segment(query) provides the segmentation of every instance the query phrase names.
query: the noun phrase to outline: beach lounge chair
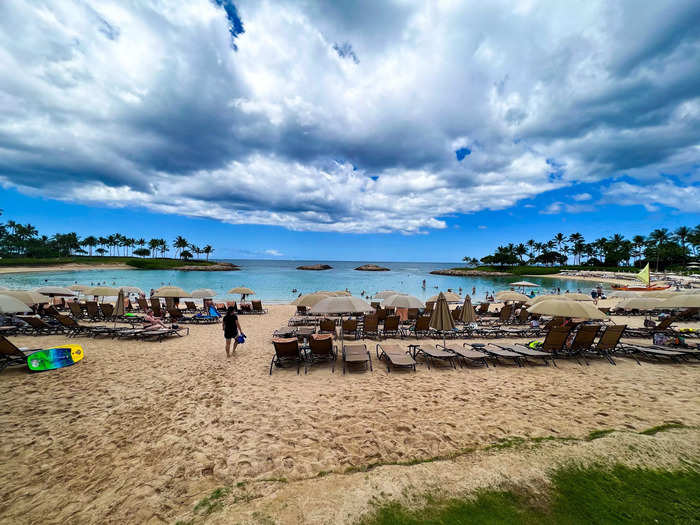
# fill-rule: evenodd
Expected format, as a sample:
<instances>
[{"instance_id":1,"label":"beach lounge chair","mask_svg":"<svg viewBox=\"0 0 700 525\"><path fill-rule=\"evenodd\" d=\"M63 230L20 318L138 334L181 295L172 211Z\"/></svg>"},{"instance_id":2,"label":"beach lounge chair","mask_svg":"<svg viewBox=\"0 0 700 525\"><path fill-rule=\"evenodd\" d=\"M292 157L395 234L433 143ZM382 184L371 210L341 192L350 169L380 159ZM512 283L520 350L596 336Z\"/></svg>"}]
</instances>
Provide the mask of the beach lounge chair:
<instances>
[{"instance_id":1,"label":"beach lounge chair","mask_svg":"<svg viewBox=\"0 0 700 525\"><path fill-rule=\"evenodd\" d=\"M114 310L114 306L108 303L102 303L101 305L100 303L100 308L102 315L103 319L111 319L113 316Z\"/></svg>"},{"instance_id":2,"label":"beach lounge chair","mask_svg":"<svg viewBox=\"0 0 700 525\"><path fill-rule=\"evenodd\" d=\"M343 339L350 335L352 335L354 339L358 339L358 323L356 319L347 319L342 321L341 328Z\"/></svg>"},{"instance_id":3,"label":"beach lounge chair","mask_svg":"<svg viewBox=\"0 0 700 525\"><path fill-rule=\"evenodd\" d=\"M379 337L379 321L376 315L366 315L363 319L362 334L362 338L374 336L375 337Z\"/></svg>"},{"instance_id":4,"label":"beach lounge chair","mask_svg":"<svg viewBox=\"0 0 700 525\"><path fill-rule=\"evenodd\" d=\"M196 304L192 301L185 301L186 311L189 312L197 312L198 309Z\"/></svg>"},{"instance_id":5,"label":"beach lounge chair","mask_svg":"<svg viewBox=\"0 0 700 525\"><path fill-rule=\"evenodd\" d=\"M476 311L476 314L479 315L483 316L488 314L489 304L490 303L480 303Z\"/></svg>"},{"instance_id":6,"label":"beach lounge chair","mask_svg":"<svg viewBox=\"0 0 700 525\"><path fill-rule=\"evenodd\" d=\"M387 318L388 314L387 310L382 308L378 308L376 312L377 317L379 322L382 322Z\"/></svg>"},{"instance_id":7,"label":"beach lounge chair","mask_svg":"<svg viewBox=\"0 0 700 525\"><path fill-rule=\"evenodd\" d=\"M419 316L416 320L413 326L408 329L408 335L413 335L417 339L422 336L426 336L430 333L430 329L429 325L430 321L430 316Z\"/></svg>"},{"instance_id":8,"label":"beach lounge chair","mask_svg":"<svg viewBox=\"0 0 700 525\"><path fill-rule=\"evenodd\" d=\"M388 316L385 320L381 333L382 337L401 336L400 326L400 320L399 316Z\"/></svg>"},{"instance_id":9,"label":"beach lounge chair","mask_svg":"<svg viewBox=\"0 0 700 525\"><path fill-rule=\"evenodd\" d=\"M526 308L521 308L518 314L517 319L517 323L520 324L526 324L528 321L529 315L530 315Z\"/></svg>"},{"instance_id":10,"label":"beach lounge chair","mask_svg":"<svg viewBox=\"0 0 700 525\"><path fill-rule=\"evenodd\" d=\"M271 375L274 365L281 368L290 363L297 363L297 374L299 374L301 363L304 363L306 374L306 361L303 359L297 338L293 337L294 338L276 338L272 340L275 352L270 364L269 375Z\"/></svg>"},{"instance_id":11,"label":"beach lounge chair","mask_svg":"<svg viewBox=\"0 0 700 525\"><path fill-rule=\"evenodd\" d=\"M417 308L409 308L407 314L407 319L410 321L414 321L418 318L419 314L419 309Z\"/></svg>"},{"instance_id":12,"label":"beach lounge chair","mask_svg":"<svg viewBox=\"0 0 700 525\"><path fill-rule=\"evenodd\" d=\"M333 338L331 334L312 334L309 338L309 348L306 356L310 367L319 362L331 362L331 371L334 372L334 368L337 357L337 351L333 344ZM305 373L307 371L305 367Z\"/></svg>"},{"instance_id":13,"label":"beach lounge chair","mask_svg":"<svg viewBox=\"0 0 700 525\"><path fill-rule=\"evenodd\" d=\"M363 369L373 371L371 357L370 353L365 344L343 345L342 351L343 369L343 374L346 374L346 367L348 368L352 365L363 365Z\"/></svg>"},{"instance_id":14,"label":"beach lounge chair","mask_svg":"<svg viewBox=\"0 0 700 525\"><path fill-rule=\"evenodd\" d=\"M0 335L0 371L9 366L23 365L27 365L27 359L31 354L42 349L30 349L20 348L4 337Z\"/></svg>"},{"instance_id":15,"label":"beach lounge chair","mask_svg":"<svg viewBox=\"0 0 700 525\"><path fill-rule=\"evenodd\" d=\"M623 348L635 358L638 364L641 364L637 358L637 354L638 354L647 359L656 360L667 359L675 362L679 362L687 356L685 354L675 349L662 349L651 346L627 344L623 344Z\"/></svg>"},{"instance_id":16,"label":"beach lounge chair","mask_svg":"<svg viewBox=\"0 0 700 525\"><path fill-rule=\"evenodd\" d=\"M206 313L201 312L194 315L189 318L192 322L198 324L215 324L219 322L221 318L221 316L217 309L210 303L206 308Z\"/></svg>"},{"instance_id":17,"label":"beach lounge chair","mask_svg":"<svg viewBox=\"0 0 700 525\"><path fill-rule=\"evenodd\" d=\"M557 357L574 357L580 365L580 361L578 359L579 356L583 358L586 365L588 365L588 362L585 358L585 353L590 350L600 329L600 325L582 325L575 332L573 340L567 345L566 345L558 352ZM558 331L562 327L556 328Z\"/></svg>"},{"instance_id":18,"label":"beach lounge chair","mask_svg":"<svg viewBox=\"0 0 700 525\"><path fill-rule=\"evenodd\" d=\"M64 331L68 337L76 337L82 335L90 336L103 335L112 335L115 329L105 326L87 326L79 324L76 320L68 316L60 315L57 318L64 329Z\"/></svg>"},{"instance_id":19,"label":"beach lounge chair","mask_svg":"<svg viewBox=\"0 0 700 525\"><path fill-rule=\"evenodd\" d=\"M24 331L27 335L39 336L40 335L52 335L65 332L61 324L50 324L40 318L32 316L18 316L20 319L28 324L30 328Z\"/></svg>"},{"instance_id":20,"label":"beach lounge chair","mask_svg":"<svg viewBox=\"0 0 700 525\"><path fill-rule=\"evenodd\" d=\"M334 337L336 334L336 325L334 319L324 318L319 321L319 333L332 334Z\"/></svg>"},{"instance_id":21,"label":"beach lounge chair","mask_svg":"<svg viewBox=\"0 0 700 525\"><path fill-rule=\"evenodd\" d=\"M99 309L99 304L95 301L86 301L87 315L87 320L95 322L101 319L102 315Z\"/></svg>"},{"instance_id":22,"label":"beach lounge chair","mask_svg":"<svg viewBox=\"0 0 700 525\"><path fill-rule=\"evenodd\" d=\"M296 310L296 315L303 316L303 315L307 315L308 311L308 307L306 306L301 305L297 305Z\"/></svg>"},{"instance_id":23,"label":"beach lounge chair","mask_svg":"<svg viewBox=\"0 0 700 525\"><path fill-rule=\"evenodd\" d=\"M500 362L499 359L510 359L519 367L523 367L524 363L524 357L518 353L510 350L506 350L493 346L489 346L482 343L463 343L463 347L470 347L475 350L484 352L490 356L493 360L494 364Z\"/></svg>"},{"instance_id":24,"label":"beach lounge chair","mask_svg":"<svg viewBox=\"0 0 700 525\"><path fill-rule=\"evenodd\" d=\"M391 367L408 368L412 368L415 373L416 367L416 362L410 354L410 352L401 348L398 344L380 344L382 343L376 345L377 359L385 359L387 364L387 372L390 373Z\"/></svg>"},{"instance_id":25,"label":"beach lounge chair","mask_svg":"<svg viewBox=\"0 0 700 525\"><path fill-rule=\"evenodd\" d=\"M150 309L149 305L146 299L144 298L139 297L138 299L137 297L137 303L141 311L144 312Z\"/></svg>"},{"instance_id":26,"label":"beach lounge chair","mask_svg":"<svg viewBox=\"0 0 700 525\"><path fill-rule=\"evenodd\" d=\"M435 305L435 301L427 301L425 304L426 306L423 312L423 315L428 315L432 314Z\"/></svg>"},{"instance_id":27,"label":"beach lounge chair","mask_svg":"<svg viewBox=\"0 0 700 525\"><path fill-rule=\"evenodd\" d=\"M606 358L612 365L616 364L612 356L615 352L622 336L626 329L626 325L616 325L612 326L607 326L601 335L597 344L590 349L584 352L587 355L598 355Z\"/></svg>"},{"instance_id":28,"label":"beach lounge chair","mask_svg":"<svg viewBox=\"0 0 700 525\"><path fill-rule=\"evenodd\" d=\"M268 309L264 309L260 300L254 300L251 302L252 308L252 313L257 314L266 314Z\"/></svg>"},{"instance_id":29,"label":"beach lounge chair","mask_svg":"<svg viewBox=\"0 0 700 525\"><path fill-rule=\"evenodd\" d=\"M497 344L493 343L492 345L500 349L514 352L521 355L525 358L542 359L544 365L548 366L550 360L555 367L557 366L554 358L555 354L548 352L533 349L521 344L515 344L511 345L505 344Z\"/></svg>"},{"instance_id":30,"label":"beach lounge chair","mask_svg":"<svg viewBox=\"0 0 700 525\"><path fill-rule=\"evenodd\" d=\"M135 338L143 340L156 340L161 342L167 338L176 336L179 337L183 337L189 334L189 328L177 327L173 327L167 328L159 328L151 329L147 328L135 334Z\"/></svg>"},{"instance_id":31,"label":"beach lounge chair","mask_svg":"<svg viewBox=\"0 0 700 525\"><path fill-rule=\"evenodd\" d=\"M160 299L158 298L153 297L152 299L151 297L151 308L155 317L164 317L164 313L162 309Z\"/></svg>"},{"instance_id":32,"label":"beach lounge chair","mask_svg":"<svg viewBox=\"0 0 700 525\"><path fill-rule=\"evenodd\" d=\"M80 319L84 318L84 314L81 308L79 303L73 302L69 302L68 305L72 316L76 319Z\"/></svg>"},{"instance_id":33,"label":"beach lounge chair","mask_svg":"<svg viewBox=\"0 0 700 525\"><path fill-rule=\"evenodd\" d=\"M445 350L454 354L461 368L463 363L476 364L488 368L487 358L487 354L474 350L456 346L453 347L437 344L436 348Z\"/></svg>"},{"instance_id":34,"label":"beach lounge chair","mask_svg":"<svg viewBox=\"0 0 700 525\"><path fill-rule=\"evenodd\" d=\"M671 326L676 320L673 316L668 316L660 321L657 325L651 321L649 326L629 329L625 335L632 338L644 338L653 336L654 333L664 332L669 333L673 332Z\"/></svg>"},{"instance_id":35,"label":"beach lounge chair","mask_svg":"<svg viewBox=\"0 0 700 525\"><path fill-rule=\"evenodd\" d=\"M422 355L424 360L427 365L428 369L430 369L432 364L437 360L438 362L442 361L448 363L452 369L457 369L454 361L456 357L454 353L435 347L416 345L409 345L409 350L412 353L414 360L419 354Z\"/></svg>"}]
</instances>

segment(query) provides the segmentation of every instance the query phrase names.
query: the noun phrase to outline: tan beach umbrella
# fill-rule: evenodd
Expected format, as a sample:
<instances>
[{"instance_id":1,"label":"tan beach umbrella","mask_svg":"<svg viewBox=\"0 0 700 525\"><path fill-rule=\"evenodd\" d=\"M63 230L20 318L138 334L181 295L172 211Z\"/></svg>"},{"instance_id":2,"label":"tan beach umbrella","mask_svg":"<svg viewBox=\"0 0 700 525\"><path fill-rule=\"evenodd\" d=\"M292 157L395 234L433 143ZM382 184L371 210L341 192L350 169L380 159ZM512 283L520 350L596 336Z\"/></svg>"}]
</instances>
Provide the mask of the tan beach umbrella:
<instances>
[{"instance_id":1,"label":"tan beach umbrella","mask_svg":"<svg viewBox=\"0 0 700 525\"><path fill-rule=\"evenodd\" d=\"M241 286L230 289L227 293L230 294L251 295L255 295L255 292L251 289L247 287Z\"/></svg>"},{"instance_id":2,"label":"tan beach umbrella","mask_svg":"<svg viewBox=\"0 0 700 525\"><path fill-rule=\"evenodd\" d=\"M120 317L125 315L125 309L124 300L125 298L123 289L119 291L115 307L113 314L114 317L120 316Z\"/></svg>"},{"instance_id":3,"label":"tan beach umbrella","mask_svg":"<svg viewBox=\"0 0 700 525\"><path fill-rule=\"evenodd\" d=\"M164 298L180 298L191 297L190 293L179 287L175 286L164 286L157 289L153 295L153 297Z\"/></svg>"},{"instance_id":4,"label":"tan beach umbrella","mask_svg":"<svg viewBox=\"0 0 700 525\"><path fill-rule=\"evenodd\" d=\"M75 284L70 286L69 285L68 289L76 292L81 292L83 293L88 290L92 288L92 286L87 285Z\"/></svg>"},{"instance_id":5,"label":"tan beach umbrella","mask_svg":"<svg viewBox=\"0 0 700 525\"><path fill-rule=\"evenodd\" d=\"M463 299L459 295L452 292L440 292L440 294L434 296L429 298L426 302L437 302L440 295L444 295L443 296L447 303L461 303Z\"/></svg>"},{"instance_id":6,"label":"tan beach umbrella","mask_svg":"<svg viewBox=\"0 0 700 525\"><path fill-rule=\"evenodd\" d=\"M27 312L31 310L30 306L19 300L14 297L4 294L0 294L0 314L9 314L22 313Z\"/></svg>"},{"instance_id":7,"label":"tan beach umbrella","mask_svg":"<svg viewBox=\"0 0 700 525\"><path fill-rule=\"evenodd\" d=\"M325 297L321 300L315 303L311 308L311 313L331 314L356 313L373 312L374 308L363 300L353 296L342 296L338 297Z\"/></svg>"},{"instance_id":8,"label":"tan beach umbrella","mask_svg":"<svg viewBox=\"0 0 700 525\"><path fill-rule=\"evenodd\" d=\"M443 345L445 347L446 331L455 329L455 325L444 293L440 292L437 297L436 303L428 325L432 328L443 332Z\"/></svg>"},{"instance_id":9,"label":"tan beach umbrella","mask_svg":"<svg viewBox=\"0 0 700 525\"><path fill-rule=\"evenodd\" d=\"M383 307L406 308L424 308L425 306L419 299L413 296L404 294L398 294L386 297L383 302Z\"/></svg>"},{"instance_id":10,"label":"tan beach umbrella","mask_svg":"<svg viewBox=\"0 0 700 525\"><path fill-rule=\"evenodd\" d=\"M353 295L349 292L345 290L341 290L333 292L336 296L349 296Z\"/></svg>"},{"instance_id":11,"label":"tan beach umbrella","mask_svg":"<svg viewBox=\"0 0 700 525\"><path fill-rule=\"evenodd\" d=\"M117 296L120 290L119 288L103 286L97 286L88 289L83 293L86 295L97 296L101 297L112 296Z\"/></svg>"},{"instance_id":12,"label":"tan beach umbrella","mask_svg":"<svg viewBox=\"0 0 700 525\"><path fill-rule=\"evenodd\" d=\"M530 298L524 294L513 291L500 291L495 296L495 300L501 302L515 301L518 302L527 302Z\"/></svg>"},{"instance_id":13,"label":"tan beach umbrella","mask_svg":"<svg viewBox=\"0 0 700 525\"><path fill-rule=\"evenodd\" d=\"M672 297L662 300L662 307L667 308L700 308L700 294L677 294Z\"/></svg>"},{"instance_id":14,"label":"tan beach umbrella","mask_svg":"<svg viewBox=\"0 0 700 525\"><path fill-rule=\"evenodd\" d=\"M199 289L192 291L191 296L191 297L195 298L208 299L214 298L216 296L216 292L214 290L210 289Z\"/></svg>"},{"instance_id":15,"label":"tan beach umbrella","mask_svg":"<svg viewBox=\"0 0 700 525\"><path fill-rule=\"evenodd\" d=\"M527 304L531 306L545 300L566 301L579 301L581 302L592 301L591 297L584 294L574 293L568 293L570 294L550 295L542 295L532 298L527 301Z\"/></svg>"},{"instance_id":16,"label":"tan beach umbrella","mask_svg":"<svg viewBox=\"0 0 700 525\"><path fill-rule=\"evenodd\" d=\"M293 304L300 306L312 307L322 300L330 297L326 294L314 293L303 295L295 300Z\"/></svg>"},{"instance_id":17,"label":"tan beach umbrella","mask_svg":"<svg viewBox=\"0 0 700 525\"><path fill-rule=\"evenodd\" d=\"M511 286L528 287L539 287L540 285L526 281L517 281L519 282L510 283Z\"/></svg>"},{"instance_id":18,"label":"tan beach umbrella","mask_svg":"<svg viewBox=\"0 0 700 525\"><path fill-rule=\"evenodd\" d=\"M664 299L649 297L633 297L631 298L625 299L617 303L616 307L628 310L651 310L663 308Z\"/></svg>"},{"instance_id":19,"label":"tan beach umbrella","mask_svg":"<svg viewBox=\"0 0 700 525\"><path fill-rule=\"evenodd\" d=\"M123 286L119 288L122 291L126 294L140 294L144 293L143 290L135 286Z\"/></svg>"},{"instance_id":20,"label":"tan beach umbrella","mask_svg":"<svg viewBox=\"0 0 700 525\"><path fill-rule=\"evenodd\" d=\"M541 301L527 309L531 313L536 313L545 315L549 315L557 317L577 318L592 319L603 319L606 317L600 310L590 303L579 301L551 300Z\"/></svg>"},{"instance_id":21,"label":"tan beach umbrella","mask_svg":"<svg viewBox=\"0 0 700 525\"><path fill-rule=\"evenodd\" d=\"M75 296L76 294L74 291L67 288L55 286L45 286L34 289L34 291L47 296L52 297L62 296L64 297L71 296Z\"/></svg>"},{"instance_id":22,"label":"tan beach umbrella","mask_svg":"<svg viewBox=\"0 0 700 525\"><path fill-rule=\"evenodd\" d=\"M467 294L460 314L460 320L465 323L472 323L476 322L476 315L471 302L471 297Z\"/></svg>"},{"instance_id":23,"label":"tan beach umbrella","mask_svg":"<svg viewBox=\"0 0 700 525\"><path fill-rule=\"evenodd\" d=\"M392 290L384 290L373 295L373 298L382 300L393 295L398 295L396 294L400 293Z\"/></svg>"},{"instance_id":24,"label":"tan beach umbrella","mask_svg":"<svg viewBox=\"0 0 700 525\"><path fill-rule=\"evenodd\" d=\"M49 297L34 291L12 290L8 290L3 292L3 294L13 297L26 305L31 306L38 304L49 303L50 299Z\"/></svg>"}]
</instances>

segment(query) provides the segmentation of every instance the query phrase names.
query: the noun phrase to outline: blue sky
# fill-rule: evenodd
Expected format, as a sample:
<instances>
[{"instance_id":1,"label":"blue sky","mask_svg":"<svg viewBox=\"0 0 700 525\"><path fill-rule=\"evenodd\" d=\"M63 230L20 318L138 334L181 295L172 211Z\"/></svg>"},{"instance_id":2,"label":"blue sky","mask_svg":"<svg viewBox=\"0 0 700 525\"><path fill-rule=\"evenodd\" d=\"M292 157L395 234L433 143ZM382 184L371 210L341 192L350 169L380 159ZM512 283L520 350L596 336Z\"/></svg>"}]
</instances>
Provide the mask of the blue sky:
<instances>
[{"instance_id":1,"label":"blue sky","mask_svg":"<svg viewBox=\"0 0 700 525\"><path fill-rule=\"evenodd\" d=\"M0 112L0 183L5 217L37 225L44 234L59 231L171 238L181 233L198 244L213 244L219 257L273 257L369 260L458 260L464 255L483 256L498 244L579 231L589 239L620 232L629 236L658 228L700 224L700 2L688 1L647 4L594 1L576 4L542 0L440 3L359 0L355 2L191 0L165 8L161 2L105 0L95 5L75 0L0 3Z\"/></svg>"}]
</instances>

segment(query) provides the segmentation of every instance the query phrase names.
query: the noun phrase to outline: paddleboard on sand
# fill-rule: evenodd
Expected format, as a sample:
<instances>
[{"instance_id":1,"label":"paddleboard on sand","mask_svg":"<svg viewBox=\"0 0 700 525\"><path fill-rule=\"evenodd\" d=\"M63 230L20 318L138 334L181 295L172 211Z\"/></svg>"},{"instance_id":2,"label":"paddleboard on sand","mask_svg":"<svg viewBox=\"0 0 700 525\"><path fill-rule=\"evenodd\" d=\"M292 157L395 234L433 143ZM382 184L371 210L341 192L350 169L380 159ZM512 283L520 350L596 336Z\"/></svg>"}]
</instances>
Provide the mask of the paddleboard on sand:
<instances>
[{"instance_id":1,"label":"paddleboard on sand","mask_svg":"<svg viewBox=\"0 0 700 525\"><path fill-rule=\"evenodd\" d=\"M82 347L76 344L70 344L59 347L40 350L31 354L27 358L27 363L30 370L35 371L43 371L56 369L72 365L83 359L84 355Z\"/></svg>"}]
</instances>

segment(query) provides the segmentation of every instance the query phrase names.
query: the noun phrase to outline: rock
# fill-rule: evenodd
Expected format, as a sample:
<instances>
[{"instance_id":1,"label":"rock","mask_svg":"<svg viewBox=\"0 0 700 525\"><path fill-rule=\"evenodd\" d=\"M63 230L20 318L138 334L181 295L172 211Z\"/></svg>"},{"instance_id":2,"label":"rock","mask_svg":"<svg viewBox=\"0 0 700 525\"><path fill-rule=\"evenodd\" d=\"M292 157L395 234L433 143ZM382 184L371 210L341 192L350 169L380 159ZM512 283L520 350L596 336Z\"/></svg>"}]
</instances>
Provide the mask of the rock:
<instances>
[{"instance_id":1,"label":"rock","mask_svg":"<svg viewBox=\"0 0 700 525\"><path fill-rule=\"evenodd\" d=\"M323 270L328 270L332 269L332 267L328 265L324 264L317 264L315 265L305 265L299 266L295 269L300 270L312 270L316 271Z\"/></svg>"},{"instance_id":2,"label":"rock","mask_svg":"<svg viewBox=\"0 0 700 525\"><path fill-rule=\"evenodd\" d=\"M439 270L434 270L429 273L437 275L458 276L512 276L513 274L505 272L494 272L479 270L469 270L447 269L443 269Z\"/></svg>"},{"instance_id":3,"label":"rock","mask_svg":"<svg viewBox=\"0 0 700 525\"><path fill-rule=\"evenodd\" d=\"M241 269L237 265L230 263L217 263L217 264L202 266L193 265L185 266L174 268L175 270L186 271L238 271Z\"/></svg>"},{"instance_id":4,"label":"rock","mask_svg":"<svg viewBox=\"0 0 700 525\"><path fill-rule=\"evenodd\" d=\"M355 268L355 270L360 271L390 271L390 269L388 268L382 267L375 264L366 264Z\"/></svg>"}]
</instances>

